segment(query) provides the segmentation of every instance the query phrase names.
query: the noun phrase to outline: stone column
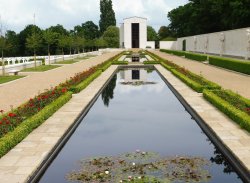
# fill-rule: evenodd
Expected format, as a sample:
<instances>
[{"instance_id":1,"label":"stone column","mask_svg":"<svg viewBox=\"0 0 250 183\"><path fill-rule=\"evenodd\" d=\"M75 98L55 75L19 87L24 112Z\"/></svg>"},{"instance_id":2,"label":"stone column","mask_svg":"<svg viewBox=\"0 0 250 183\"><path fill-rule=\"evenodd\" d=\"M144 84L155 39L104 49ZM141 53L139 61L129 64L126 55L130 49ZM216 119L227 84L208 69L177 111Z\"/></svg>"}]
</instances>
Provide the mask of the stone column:
<instances>
[{"instance_id":1,"label":"stone column","mask_svg":"<svg viewBox=\"0 0 250 183\"><path fill-rule=\"evenodd\" d=\"M194 52L198 51L197 50L197 38L198 37L194 36Z\"/></svg>"},{"instance_id":2,"label":"stone column","mask_svg":"<svg viewBox=\"0 0 250 183\"><path fill-rule=\"evenodd\" d=\"M248 60L249 57L250 59L250 29L248 29L246 30L247 34L246 32L247 40L247 50L245 59Z\"/></svg>"},{"instance_id":3,"label":"stone column","mask_svg":"<svg viewBox=\"0 0 250 183\"><path fill-rule=\"evenodd\" d=\"M204 54L207 54L208 50L209 39L207 35L205 38L204 50Z\"/></svg>"},{"instance_id":4,"label":"stone column","mask_svg":"<svg viewBox=\"0 0 250 183\"><path fill-rule=\"evenodd\" d=\"M220 36L221 47L220 50L220 56L222 56L224 52L225 42L225 37L224 33L221 33Z\"/></svg>"}]
</instances>

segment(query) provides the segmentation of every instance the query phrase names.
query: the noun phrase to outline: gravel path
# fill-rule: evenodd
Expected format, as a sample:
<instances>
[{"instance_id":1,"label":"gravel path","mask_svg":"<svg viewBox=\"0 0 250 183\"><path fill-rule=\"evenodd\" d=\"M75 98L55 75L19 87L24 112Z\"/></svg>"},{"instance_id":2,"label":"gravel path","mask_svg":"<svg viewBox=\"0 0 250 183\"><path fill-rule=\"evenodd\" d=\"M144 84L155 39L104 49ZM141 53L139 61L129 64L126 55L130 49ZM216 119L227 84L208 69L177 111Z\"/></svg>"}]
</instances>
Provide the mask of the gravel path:
<instances>
[{"instance_id":1,"label":"gravel path","mask_svg":"<svg viewBox=\"0 0 250 183\"><path fill-rule=\"evenodd\" d=\"M113 52L111 53L107 53L102 55L78 62L74 64L65 65L61 67L51 70L45 72L37 73L20 73L20 75L29 75L24 78L8 83L0 85L0 110L10 111L12 105L15 108L19 106L33 97L38 94L38 93L55 86L65 81L76 74L85 70L93 66L101 63L105 61L119 53L120 52Z\"/></svg>"},{"instance_id":2,"label":"gravel path","mask_svg":"<svg viewBox=\"0 0 250 183\"><path fill-rule=\"evenodd\" d=\"M233 91L238 93L243 96L250 99L250 76L247 76L232 72L222 69L214 67L213 66L204 64L199 62L186 59L185 58L172 55L158 51L151 51L161 57L170 61L172 61L177 64L184 67L189 70L197 74L200 74L209 80L219 84L220 85L225 89L229 89Z\"/></svg>"}]
</instances>

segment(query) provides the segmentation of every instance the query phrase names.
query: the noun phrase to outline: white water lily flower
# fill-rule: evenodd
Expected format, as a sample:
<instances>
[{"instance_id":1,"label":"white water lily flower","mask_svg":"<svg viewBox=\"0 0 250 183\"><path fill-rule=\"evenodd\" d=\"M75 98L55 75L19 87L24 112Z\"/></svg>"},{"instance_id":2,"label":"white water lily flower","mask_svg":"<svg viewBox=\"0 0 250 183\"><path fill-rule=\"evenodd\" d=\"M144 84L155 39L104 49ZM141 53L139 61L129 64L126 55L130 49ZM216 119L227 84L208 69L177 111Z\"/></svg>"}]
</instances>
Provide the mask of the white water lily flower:
<instances>
[{"instance_id":1,"label":"white water lily flower","mask_svg":"<svg viewBox=\"0 0 250 183\"><path fill-rule=\"evenodd\" d=\"M121 180L120 180L120 183L124 182Z\"/></svg>"},{"instance_id":2,"label":"white water lily flower","mask_svg":"<svg viewBox=\"0 0 250 183\"><path fill-rule=\"evenodd\" d=\"M141 151L138 149L135 151L138 153Z\"/></svg>"},{"instance_id":3,"label":"white water lily flower","mask_svg":"<svg viewBox=\"0 0 250 183\"><path fill-rule=\"evenodd\" d=\"M140 175L138 178L139 179L141 179Z\"/></svg>"},{"instance_id":4,"label":"white water lily flower","mask_svg":"<svg viewBox=\"0 0 250 183\"><path fill-rule=\"evenodd\" d=\"M109 173L109 171L105 171L105 174L108 175Z\"/></svg>"},{"instance_id":5,"label":"white water lily flower","mask_svg":"<svg viewBox=\"0 0 250 183\"><path fill-rule=\"evenodd\" d=\"M135 166L135 163L133 161L132 165Z\"/></svg>"}]
</instances>

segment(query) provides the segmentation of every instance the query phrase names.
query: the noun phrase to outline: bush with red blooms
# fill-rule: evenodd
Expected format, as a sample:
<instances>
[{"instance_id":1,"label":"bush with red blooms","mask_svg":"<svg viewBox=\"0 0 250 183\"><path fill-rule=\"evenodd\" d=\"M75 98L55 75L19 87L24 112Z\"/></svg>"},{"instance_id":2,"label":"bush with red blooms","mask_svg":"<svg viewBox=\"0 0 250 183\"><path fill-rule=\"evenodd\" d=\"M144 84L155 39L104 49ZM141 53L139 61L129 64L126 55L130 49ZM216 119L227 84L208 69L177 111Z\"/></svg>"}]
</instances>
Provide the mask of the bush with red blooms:
<instances>
[{"instance_id":1,"label":"bush with red blooms","mask_svg":"<svg viewBox=\"0 0 250 183\"><path fill-rule=\"evenodd\" d=\"M0 117L0 137L12 130L21 123L28 118L34 115L46 106L55 100L63 94L67 92L67 88L59 88L55 87L42 93L35 97L30 99L30 100L16 109L11 111L11 112L4 114L4 110L0 110L1 114L2 112L2 117Z\"/></svg>"}]
</instances>

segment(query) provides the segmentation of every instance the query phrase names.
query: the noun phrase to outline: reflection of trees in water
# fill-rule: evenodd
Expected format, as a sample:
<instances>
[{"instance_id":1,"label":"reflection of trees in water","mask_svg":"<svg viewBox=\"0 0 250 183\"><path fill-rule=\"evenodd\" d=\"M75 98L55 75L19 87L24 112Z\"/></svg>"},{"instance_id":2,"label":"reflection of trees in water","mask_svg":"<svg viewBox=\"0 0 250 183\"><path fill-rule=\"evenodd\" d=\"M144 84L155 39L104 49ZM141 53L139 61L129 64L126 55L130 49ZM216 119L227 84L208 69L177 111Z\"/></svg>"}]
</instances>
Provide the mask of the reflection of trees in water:
<instances>
[{"instance_id":1,"label":"reflection of trees in water","mask_svg":"<svg viewBox=\"0 0 250 183\"><path fill-rule=\"evenodd\" d=\"M108 107L109 105L110 99L113 99L114 91L114 90L116 86L117 75L115 75L111 80L104 90L103 90L102 94L102 98L104 105Z\"/></svg>"},{"instance_id":2,"label":"reflection of trees in water","mask_svg":"<svg viewBox=\"0 0 250 183\"><path fill-rule=\"evenodd\" d=\"M221 152L215 147L214 153L214 157L211 157L210 160L212 163L215 163L219 165L223 165L224 167L223 172L227 174L230 174L235 172L233 168L229 163Z\"/></svg>"}]
</instances>

